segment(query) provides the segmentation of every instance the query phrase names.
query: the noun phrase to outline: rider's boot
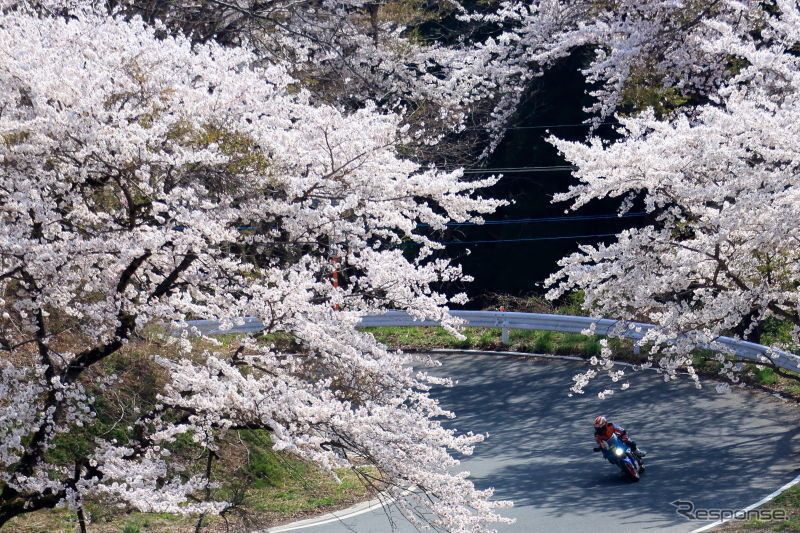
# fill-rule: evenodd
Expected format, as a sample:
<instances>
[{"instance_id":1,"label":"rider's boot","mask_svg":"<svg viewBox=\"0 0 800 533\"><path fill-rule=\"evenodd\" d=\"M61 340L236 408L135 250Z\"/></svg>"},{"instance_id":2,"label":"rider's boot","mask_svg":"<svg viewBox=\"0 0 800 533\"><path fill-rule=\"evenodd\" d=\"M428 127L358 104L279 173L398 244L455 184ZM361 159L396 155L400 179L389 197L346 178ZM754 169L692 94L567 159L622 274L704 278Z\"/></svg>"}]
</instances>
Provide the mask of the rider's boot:
<instances>
[{"instance_id":1,"label":"rider's boot","mask_svg":"<svg viewBox=\"0 0 800 533\"><path fill-rule=\"evenodd\" d=\"M635 442L631 440L629 443L631 450L639 459L643 458L646 456L646 452L640 448L639 448Z\"/></svg>"}]
</instances>

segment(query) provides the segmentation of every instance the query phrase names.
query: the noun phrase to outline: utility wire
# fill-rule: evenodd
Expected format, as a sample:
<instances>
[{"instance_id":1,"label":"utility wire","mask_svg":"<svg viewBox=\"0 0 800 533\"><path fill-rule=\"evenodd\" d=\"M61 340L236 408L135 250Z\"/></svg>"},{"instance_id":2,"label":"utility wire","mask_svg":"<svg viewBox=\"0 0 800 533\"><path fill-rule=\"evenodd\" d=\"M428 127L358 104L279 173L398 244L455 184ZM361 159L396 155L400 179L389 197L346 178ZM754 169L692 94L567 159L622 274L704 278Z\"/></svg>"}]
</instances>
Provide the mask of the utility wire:
<instances>
[{"instance_id":1,"label":"utility wire","mask_svg":"<svg viewBox=\"0 0 800 533\"><path fill-rule=\"evenodd\" d=\"M645 216L647 212L633 212L621 215L615 214L587 215L583 215L560 217L551 217L531 218L500 220L487 220L482 223L468 222L459 223L457 222L444 224L449 227L474 226L502 225L511 224L518 224L548 222L561 222L608 219L613 219L637 217ZM420 224L416 227L431 227L427 224Z\"/></svg>"},{"instance_id":2,"label":"utility wire","mask_svg":"<svg viewBox=\"0 0 800 533\"><path fill-rule=\"evenodd\" d=\"M468 222L458 223L456 222L443 224L448 227L479 226L517 224L550 222L562 222L607 219L616 219L646 216L647 212L633 212L620 215L616 214L587 215L583 215L560 217L548 217L532 218L497 220L489 220L482 223ZM240 231L254 230L258 228L250 225L242 225L235 228ZM188 227L184 225L178 225L171 228L180 232ZM418 228L426 228L431 226L428 224L422 223L415 226Z\"/></svg>"},{"instance_id":3,"label":"utility wire","mask_svg":"<svg viewBox=\"0 0 800 533\"><path fill-rule=\"evenodd\" d=\"M499 128L484 126L465 127L464 130L517 130L540 129L544 129L568 127L591 127L595 125L591 123L576 123L572 124L555 124L545 125L523 126L511 126ZM601 122L596 125L620 125L616 122Z\"/></svg>"},{"instance_id":4,"label":"utility wire","mask_svg":"<svg viewBox=\"0 0 800 533\"><path fill-rule=\"evenodd\" d=\"M604 234L581 235L573 236L554 236L527 238L507 239L485 240L461 241L439 241L438 244L449 245L461 245L484 244L507 243L530 242L535 241L558 240L574 239L575 240L595 238L617 236L617 233L608 233ZM420 245L417 243L410 242L408 243L404 243L401 245Z\"/></svg>"},{"instance_id":5,"label":"utility wire","mask_svg":"<svg viewBox=\"0 0 800 533\"><path fill-rule=\"evenodd\" d=\"M518 167L494 168L468 168L463 170L464 174L487 173L493 172L506 174L507 173L522 173L547 172L570 171L576 170L579 167L562 165L558 165L556 166L540 166Z\"/></svg>"},{"instance_id":6,"label":"utility wire","mask_svg":"<svg viewBox=\"0 0 800 533\"><path fill-rule=\"evenodd\" d=\"M449 245L464 245L473 244L496 243L503 243L526 242L552 240L575 239L575 240L582 239L617 236L617 233L608 233L604 234L585 235L571 236L555 236L528 238L508 239L486 240L464 241L450 241L440 242L440 244Z\"/></svg>"}]
</instances>

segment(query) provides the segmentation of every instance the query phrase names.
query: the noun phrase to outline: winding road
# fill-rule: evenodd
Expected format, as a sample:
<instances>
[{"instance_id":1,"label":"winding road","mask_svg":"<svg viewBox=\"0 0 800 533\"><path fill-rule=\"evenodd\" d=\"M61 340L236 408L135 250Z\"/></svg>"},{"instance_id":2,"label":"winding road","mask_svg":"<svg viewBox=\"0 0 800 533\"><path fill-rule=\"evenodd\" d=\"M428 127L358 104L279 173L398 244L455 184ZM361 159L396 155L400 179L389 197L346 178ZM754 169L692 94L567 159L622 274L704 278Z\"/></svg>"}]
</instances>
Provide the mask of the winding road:
<instances>
[{"instance_id":1,"label":"winding road","mask_svg":"<svg viewBox=\"0 0 800 533\"><path fill-rule=\"evenodd\" d=\"M496 498L514 500L514 507L503 512L516 520L515 524L498 526L499 532L527 532L538 531L573 533L606 531L623 532L691 532L709 523L684 519L670 502L678 500L692 501L697 509L743 509L796 477L800 472L800 407L765 394L744 390L718 394L710 384L699 391L686 379L666 384L654 371L628 372L631 388L600 401L595 393L609 382L603 378L583 396L566 397L572 376L586 365L582 362L471 353L437 354L443 365L439 372L459 380L454 388L433 390L433 394L458 415L454 423L458 430L489 433L490 437L478 446L473 456L463 458L462 468L469 470L478 488L494 487ZM626 427L636 441L648 451L647 470L640 483L625 482L618 470L593 452L592 419L602 413ZM298 531L305 533L376 533L417 531L395 512L379 508L356 514L344 511L315 521L272 528L269 532Z\"/></svg>"}]
</instances>

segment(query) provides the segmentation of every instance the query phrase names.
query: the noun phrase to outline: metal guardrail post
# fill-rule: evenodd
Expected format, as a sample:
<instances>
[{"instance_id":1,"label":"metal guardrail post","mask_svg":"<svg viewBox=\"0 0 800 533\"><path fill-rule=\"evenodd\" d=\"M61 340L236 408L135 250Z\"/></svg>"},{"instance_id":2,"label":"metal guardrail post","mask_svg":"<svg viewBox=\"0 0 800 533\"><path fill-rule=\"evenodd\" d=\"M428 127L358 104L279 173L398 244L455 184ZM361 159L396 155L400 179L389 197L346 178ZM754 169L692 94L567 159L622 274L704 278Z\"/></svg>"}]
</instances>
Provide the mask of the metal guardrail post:
<instances>
[{"instance_id":1,"label":"metal guardrail post","mask_svg":"<svg viewBox=\"0 0 800 533\"><path fill-rule=\"evenodd\" d=\"M501 328L502 326L501 335L501 341L504 345L509 343L509 335L508 322L505 317L505 307L500 307L499 309L501 313Z\"/></svg>"}]
</instances>

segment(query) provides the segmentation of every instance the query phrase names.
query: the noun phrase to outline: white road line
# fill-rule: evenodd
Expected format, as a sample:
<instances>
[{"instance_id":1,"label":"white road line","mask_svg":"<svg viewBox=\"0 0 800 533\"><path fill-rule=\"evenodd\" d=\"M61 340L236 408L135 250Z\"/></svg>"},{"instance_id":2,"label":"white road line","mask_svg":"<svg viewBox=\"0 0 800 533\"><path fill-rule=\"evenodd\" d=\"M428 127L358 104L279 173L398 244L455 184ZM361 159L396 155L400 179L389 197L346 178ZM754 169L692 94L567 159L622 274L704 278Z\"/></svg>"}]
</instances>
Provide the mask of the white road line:
<instances>
[{"instance_id":1,"label":"white road line","mask_svg":"<svg viewBox=\"0 0 800 533\"><path fill-rule=\"evenodd\" d=\"M352 506L352 507L336 512L328 513L322 516L296 522L282 526L276 526L265 530L260 533L279 533L297 530L341 521L387 506L397 500L393 497L378 498ZM413 489L407 489L399 495L402 497L417 491Z\"/></svg>"},{"instance_id":2,"label":"white road line","mask_svg":"<svg viewBox=\"0 0 800 533\"><path fill-rule=\"evenodd\" d=\"M737 512L737 514L744 514L768 502L787 490L800 482L800 474L791 481L757 502ZM711 529L729 521L733 520L733 518L726 518L712 523L692 531L689 533L700 533Z\"/></svg>"},{"instance_id":3,"label":"white road line","mask_svg":"<svg viewBox=\"0 0 800 533\"><path fill-rule=\"evenodd\" d=\"M374 499L341 511L344 514L330 513L314 518L296 522L283 526L279 526L267 529L264 533L278 533L292 531L339 521L354 517L372 511L382 505L381 500ZM395 500L390 498L388 501L383 502L383 504L389 504Z\"/></svg>"}]
</instances>

